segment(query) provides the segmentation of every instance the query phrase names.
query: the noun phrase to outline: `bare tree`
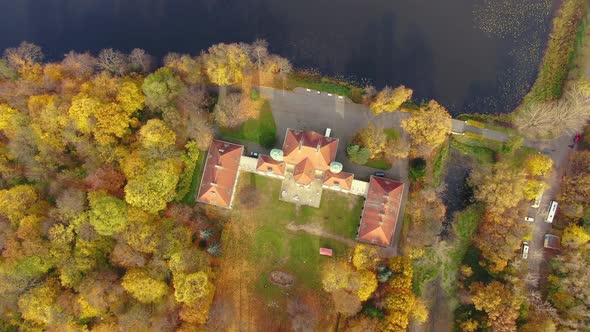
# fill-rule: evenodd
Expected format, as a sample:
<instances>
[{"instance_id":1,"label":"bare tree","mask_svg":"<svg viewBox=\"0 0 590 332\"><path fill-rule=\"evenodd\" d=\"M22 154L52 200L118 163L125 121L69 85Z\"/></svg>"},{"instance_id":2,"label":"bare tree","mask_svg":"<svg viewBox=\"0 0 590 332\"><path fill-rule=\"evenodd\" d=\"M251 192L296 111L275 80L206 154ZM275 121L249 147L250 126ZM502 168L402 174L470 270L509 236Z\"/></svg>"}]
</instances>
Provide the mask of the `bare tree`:
<instances>
[{"instance_id":1,"label":"bare tree","mask_svg":"<svg viewBox=\"0 0 590 332\"><path fill-rule=\"evenodd\" d=\"M104 49L99 53L98 60L98 66L103 70L105 70L117 75L122 75L126 73L128 66L128 60L126 55L119 51L110 48Z\"/></svg>"},{"instance_id":2,"label":"bare tree","mask_svg":"<svg viewBox=\"0 0 590 332\"><path fill-rule=\"evenodd\" d=\"M79 53L71 51L65 55L62 64L64 71L68 73L73 76L81 78L88 78L94 74L97 63L97 59L89 53Z\"/></svg>"},{"instance_id":3,"label":"bare tree","mask_svg":"<svg viewBox=\"0 0 590 332\"><path fill-rule=\"evenodd\" d=\"M252 61L256 66L256 67L260 69L261 68L264 61L268 56L268 43L266 40L262 39L258 39L251 45L250 52L250 56L252 57Z\"/></svg>"},{"instance_id":4,"label":"bare tree","mask_svg":"<svg viewBox=\"0 0 590 332\"><path fill-rule=\"evenodd\" d=\"M41 47L35 44L24 41L16 48L8 48L4 51L4 55L8 62L13 68L17 69L25 65L29 65L43 61L44 56L42 52Z\"/></svg>"},{"instance_id":5,"label":"bare tree","mask_svg":"<svg viewBox=\"0 0 590 332\"><path fill-rule=\"evenodd\" d=\"M564 133L570 134L578 131L587 123L590 118L590 83L583 81L571 83L567 88L564 94L560 100L553 102L534 103L523 107L518 113L515 123L519 129L529 136L536 137L558 136Z\"/></svg>"},{"instance_id":6,"label":"bare tree","mask_svg":"<svg viewBox=\"0 0 590 332\"><path fill-rule=\"evenodd\" d=\"M131 68L136 71L140 72L145 73L149 72L152 68L154 63L154 58L150 55L144 50L139 48L134 48L131 52L129 56L129 60Z\"/></svg>"},{"instance_id":7,"label":"bare tree","mask_svg":"<svg viewBox=\"0 0 590 332\"><path fill-rule=\"evenodd\" d=\"M237 93L232 93L221 99L215 107L214 114L216 122L222 127L229 128L234 128L246 121L247 117L241 112L240 107L240 102L241 96Z\"/></svg>"}]
</instances>

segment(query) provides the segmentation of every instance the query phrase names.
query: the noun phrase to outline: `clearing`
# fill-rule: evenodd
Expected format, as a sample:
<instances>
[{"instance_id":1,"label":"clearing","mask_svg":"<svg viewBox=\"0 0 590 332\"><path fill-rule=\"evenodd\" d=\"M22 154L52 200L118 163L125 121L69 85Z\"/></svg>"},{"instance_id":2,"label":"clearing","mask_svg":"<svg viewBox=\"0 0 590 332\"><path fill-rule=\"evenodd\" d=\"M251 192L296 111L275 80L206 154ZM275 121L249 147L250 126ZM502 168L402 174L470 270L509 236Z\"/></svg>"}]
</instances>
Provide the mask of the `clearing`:
<instances>
[{"instance_id":1,"label":"clearing","mask_svg":"<svg viewBox=\"0 0 590 332\"><path fill-rule=\"evenodd\" d=\"M356 230L360 220L363 197L343 194L328 190L324 191L320 208L303 207L297 208L295 204L279 201L281 180L243 172L240 176L230 222L223 227L223 253L212 312L216 312L215 321L209 321L209 327L219 330L242 330L247 331L270 330L288 330L292 323L303 322L320 330L329 330L335 327L337 314L333 311L331 298L321 288L321 272L323 267L341 260L348 260L352 253ZM269 275L278 270L295 278L291 287L279 287L270 282ZM288 230L288 225L306 225L329 237L323 237L303 231ZM333 248L335 257L319 256L319 247Z\"/></svg>"}]
</instances>

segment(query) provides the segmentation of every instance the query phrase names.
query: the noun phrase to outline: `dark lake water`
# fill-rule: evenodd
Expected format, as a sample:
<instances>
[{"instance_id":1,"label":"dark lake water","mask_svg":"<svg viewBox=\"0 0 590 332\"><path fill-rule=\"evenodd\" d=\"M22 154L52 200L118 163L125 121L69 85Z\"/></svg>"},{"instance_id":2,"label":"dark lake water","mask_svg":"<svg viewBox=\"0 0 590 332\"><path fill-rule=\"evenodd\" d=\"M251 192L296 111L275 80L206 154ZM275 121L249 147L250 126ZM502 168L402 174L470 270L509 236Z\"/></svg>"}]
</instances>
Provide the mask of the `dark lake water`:
<instances>
[{"instance_id":1,"label":"dark lake water","mask_svg":"<svg viewBox=\"0 0 590 332\"><path fill-rule=\"evenodd\" d=\"M340 75L363 84L368 82L378 86L404 84L414 89L417 99L435 98L447 106L454 114L465 112L497 113L511 111L526 92L535 76L546 40L554 0L0 0L0 49L16 45L24 39L41 45L49 59L59 59L67 50L94 51L110 47L126 51L139 46L157 57L171 51L196 54L212 44L220 42L247 41L263 38L269 41L272 51L289 58L297 68L318 68L323 74Z\"/></svg>"}]
</instances>

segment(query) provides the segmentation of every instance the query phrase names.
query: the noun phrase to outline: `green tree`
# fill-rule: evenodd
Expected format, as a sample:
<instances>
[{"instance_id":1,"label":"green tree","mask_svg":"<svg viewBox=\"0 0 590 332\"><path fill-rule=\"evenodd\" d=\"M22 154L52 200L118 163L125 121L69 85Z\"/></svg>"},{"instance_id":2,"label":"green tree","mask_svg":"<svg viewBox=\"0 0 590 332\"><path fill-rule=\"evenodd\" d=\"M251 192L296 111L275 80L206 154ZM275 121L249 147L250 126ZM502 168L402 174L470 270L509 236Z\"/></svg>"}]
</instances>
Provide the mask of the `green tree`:
<instances>
[{"instance_id":1,"label":"green tree","mask_svg":"<svg viewBox=\"0 0 590 332\"><path fill-rule=\"evenodd\" d=\"M224 44L222 43L211 46L206 53L204 53L202 57L205 70L210 81L216 85L223 86L239 83L242 79L244 70L250 63L247 55L238 44Z\"/></svg>"},{"instance_id":2,"label":"green tree","mask_svg":"<svg viewBox=\"0 0 590 332\"><path fill-rule=\"evenodd\" d=\"M207 296L213 291L213 286L210 282L206 273L202 271L186 275L182 275L182 274L175 276L174 281L175 292L174 294L177 301L180 302L190 304L197 302L198 300Z\"/></svg>"},{"instance_id":3,"label":"green tree","mask_svg":"<svg viewBox=\"0 0 590 332\"><path fill-rule=\"evenodd\" d=\"M168 286L164 281L158 280L150 276L150 275L147 271L140 269L131 269L126 272L121 284L125 290L141 303L152 303L157 302L168 293Z\"/></svg>"},{"instance_id":4,"label":"green tree","mask_svg":"<svg viewBox=\"0 0 590 332\"><path fill-rule=\"evenodd\" d=\"M363 165L367 163L369 159L370 155L370 154L369 150L356 144L352 144L347 147L347 154L351 161L355 163Z\"/></svg>"},{"instance_id":5,"label":"green tree","mask_svg":"<svg viewBox=\"0 0 590 332\"><path fill-rule=\"evenodd\" d=\"M378 114L385 112L390 112L397 111L403 103L411 99L413 92L413 90L406 87L402 85L394 89L389 88L391 87L386 87L381 91L377 95L374 101L371 103L370 108L373 113Z\"/></svg>"},{"instance_id":6,"label":"green tree","mask_svg":"<svg viewBox=\"0 0 590 332\"><path fill-rule=\"evenodd\" d=\"M91 209L89 213L89 222L100 235L110 236L123 230L127 223L127 206L123 200L98 192L89 195L90 205Z\"/></svg>"},{"instance_id":7,"label":"green tree","mask_svg":"<svg viewBox=\"0 0 590 332\"><path fill-rule=\"evenodd\" d=\"M140 136L140 141L144 148L148 149L153 148L166 148L174 144L176 140L176 136L174 132L162 121L157 119L151 119L141 128L139 132Z\"/></svg>"},{"instance_id":8,"label":"green tree","mask_svg":"<svg viewBox=\"0 0 590 332\"><path fill-rule=\"evenodd\" d=\"M177 78L175 76L171 69L164 67L149 75L144 80L142 88L145 95L145 103L150 109L162 112L166 107L170 106L177 97L182 89L184 88L183 83Z\"/></svg>"}]
</instances>

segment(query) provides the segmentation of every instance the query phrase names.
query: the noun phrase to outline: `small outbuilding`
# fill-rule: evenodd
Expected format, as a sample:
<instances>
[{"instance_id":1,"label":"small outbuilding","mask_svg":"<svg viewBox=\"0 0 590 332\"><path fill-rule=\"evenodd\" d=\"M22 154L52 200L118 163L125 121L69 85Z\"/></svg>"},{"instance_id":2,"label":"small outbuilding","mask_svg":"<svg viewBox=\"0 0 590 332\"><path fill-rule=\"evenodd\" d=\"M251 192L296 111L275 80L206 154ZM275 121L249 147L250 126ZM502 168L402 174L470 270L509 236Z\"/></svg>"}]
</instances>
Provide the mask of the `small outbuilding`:
<instances>
[{"instance_id":1,"label":"small outbuilding","mask_svg":"<svg viewBox=\"0 0 590 332\"><path fill-rule=\"evenodd\" d=\"M333 257L333 250L329 248L325 248L321 247L319 251L320 255L327 256Z\"/></svg>"},{"instance_id":2,"label":"small outbuilding","mask_svg":"<svg viewBox=\"0 0 590 332\"><path fill-rule=\"evenodd\" d=\"M544 247L548 249L552 249L559 250L561 247L560 239L558 236L550 234L546 234L544 237Z\"/></svg>"}]
</instances>

